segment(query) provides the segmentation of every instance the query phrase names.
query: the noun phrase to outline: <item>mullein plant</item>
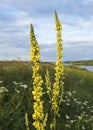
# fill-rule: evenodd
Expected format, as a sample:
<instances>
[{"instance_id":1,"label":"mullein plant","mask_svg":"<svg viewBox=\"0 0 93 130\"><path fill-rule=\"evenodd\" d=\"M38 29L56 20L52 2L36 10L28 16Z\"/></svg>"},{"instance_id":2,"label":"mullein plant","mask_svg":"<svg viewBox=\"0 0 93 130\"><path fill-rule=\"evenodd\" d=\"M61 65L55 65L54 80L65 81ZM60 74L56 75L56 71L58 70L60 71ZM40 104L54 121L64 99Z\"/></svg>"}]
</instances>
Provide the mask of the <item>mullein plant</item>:
<instances>
[{"instance_id":1,"label":"mullein plant","mask_svg":"<svg viewBox=\"0 0 93 130\"><path fill-rule=\"evenodd\" d=\"M53 123L51 125L51 129L52 129L56 130L56 126L57 116L61 116L59 114L59 107L62 101L63 93L64 92L63 89L64 82L63 81L64 68L62 60L63 55L62 50L63 50L62 41L63 41L61 37L62 33L61 35L62 27L58 17L56 10L55 13L55 18L56 28L55 28L57 33L56 34L57 50L57 59L55 65L55 79L53 85L51 83L49 74L48 69L45 77L46 81L46 86L48 95L49 95L52 107L54 117L53 115Z\"/></svg>"},{"instance_id":2,"label":"mullein plant","mask_svg":"<svg viewBox=\"0 0 93 130\"><path fill-rule=\"evenodd\" d=\"M40 63L40 51L39 46L35 37L33 26L31 23L30 30L30 47L31 45L30 52L31 56L30 59L33 63L32 69L33 73L32 77L33 79L33 89L32 93L34 100L33 109L34 107L34 112L32 116L34 120L33 124L36 129L39 130L44 130L45 128L48 115L49 114L44 114L44 101L42 100L43 94L43 90L42 86L43 82L42 78L39 72L40 72L41 68ZM55 80L53 84L51 84L51 82L48 70L47 69L46 78L46 84L47 92L50 98L52 107L52 110L54 114L53 119L53 124L51 124L51 129L54 128L52 129L56 130L56 125L57 117L59 114L59 107L62 101L63 91L63 87L64 83L63 81L64 67L62 61L63 54L62 51L63 50L62 41L61 35L62 27L61 25L56 11L55 12L55 16L56 28L57 34L56 33L57 44L57 59L55 65Z\"/></svg>"},{"instance_id":3,"label":"mullein plant","mask_svg":"<svg viewBox=\"0 0 93 130\"><path fill-rule=\"evenodd\" d=\"M33 89L32 93L34 100L33 109L34 107L34 112L32 116L34 121L33 124L34 127L38 130L44 130L46 125L47 117L49 115L45 114L44 113L44 101L42 100L43 94L43 88L42 86L43 82L42 78L40 74L41 67L40 62L40 50L39 46L35 37L33 26L31 23L30 30L30 47L31 45L30 52L30 57L31 55L30 59L33 63L32 69L33 73L32 77L33 79Z\"/></svg>"},{"instance_id":4,"label":"mullein plant","mask_svg":"<svg viewBox=\"0 0 93 130\"><path fill-rule=\"evenodd\" d=\"M64 75L64 67L62 59L63 55L62 49L63 51L63 47L62 40L63 42L62 37L62 32L61 34L62 29L62 26L60 22L57 14L55 10L55 16L56 28L55 28L57 32L56 35L57 49L56 47L57 51L57 59L55 65L55 81L53 85L53 94L52 101L53 99L52 104L54 110L55 108L57 112L58 108L58 103L60 105L61 104L64 91L63 92L64 81L63 83Z\"/></svg>"},{"instance_id":5,"label":"mullein plant","mask_svg":"<svg viewBox=\"0 0 93 130\"><path fill-rule=\"evenodd\" d=\"M25 121L26 129L29 130L30 130L29 125L28 115L29 114L25 113Z\"/></svg>"}]
</instances>

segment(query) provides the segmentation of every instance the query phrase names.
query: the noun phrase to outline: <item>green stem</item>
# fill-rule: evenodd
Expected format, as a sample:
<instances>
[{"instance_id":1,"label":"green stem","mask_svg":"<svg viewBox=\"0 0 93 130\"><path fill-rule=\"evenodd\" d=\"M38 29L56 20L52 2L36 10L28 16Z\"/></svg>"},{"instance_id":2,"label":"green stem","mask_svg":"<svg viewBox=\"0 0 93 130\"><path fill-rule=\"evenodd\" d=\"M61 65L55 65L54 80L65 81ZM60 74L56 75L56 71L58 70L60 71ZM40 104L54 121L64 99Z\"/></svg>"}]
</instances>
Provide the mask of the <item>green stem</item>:
<instances>
[{"instance_id":1,"label":"green stem","mask_svg":"<svg viewBox=\"0 0 93 130\"><path fill-rule=\"evenodd\" d=\"M54 130L56 130L56 109L54 109Z\"/></svg>"}]
</instances>

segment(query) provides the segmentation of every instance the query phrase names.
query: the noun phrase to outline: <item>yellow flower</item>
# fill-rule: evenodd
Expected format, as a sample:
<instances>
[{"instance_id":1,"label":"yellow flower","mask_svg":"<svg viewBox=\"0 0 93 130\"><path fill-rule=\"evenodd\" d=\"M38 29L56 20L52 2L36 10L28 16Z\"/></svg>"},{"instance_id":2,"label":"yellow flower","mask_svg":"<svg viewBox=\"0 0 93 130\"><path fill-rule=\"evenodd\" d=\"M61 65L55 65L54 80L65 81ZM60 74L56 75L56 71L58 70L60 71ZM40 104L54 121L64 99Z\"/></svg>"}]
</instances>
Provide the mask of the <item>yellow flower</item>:
<instances>
[{"instance_id":1,"label":"yellow flower","mask_svg":"<svg viewBox=\"0 0 93 130\"><path fill-rule=\"evenodd\" d=\"M58 113L59 109L59 104L60 104L62 100L62 95L63 97L62 93L63 89L63 80L62 82L63 78L62 80L63 76L63 70L62 55L63 57L62 49L63 51L62 41L63 41L61 37L61 33L62 27L61 25L58 17L56 11L55 12L56 27L57 34L56 38L57 44L57 48L56 46L57 50L57 60L55 64L55 80L53 85L52 100L52 108L54 112L54 129L56 129L56 117Z\"/></svg>"},{"instance_id":2,"label":"yellow flower","mask_svg":"<svg viewBox=\"0 0 93 130\"><path fill-rule=\"evenodd\" d=\"M25 113L25 121L26 129L29 130L30 130L29 125L28 115L29 114Z\"/></svg>"},{"instance_id":3,"label":"yellow flower","mask_svg":"<svg viewBox=\"0 0 93 130\"><path fill-rule=\"evenodd\" d=\"M30 59L33 63L33 68L32 66L33 74L32 76L33 80L33 90L32 92L34 100L33 109L34 107L34 112L32 116L34 120L33 124L36 129L39 130L44 130L45 125L43 125L47 123L45 123L46 118L44 119L45 116L44 111L44 105L43 107L44 102L42 100L43 94L43 90L42 86L43 82L42 78L39 73L40 69L41 69L40 62L40 57L39 46L35 37L34 32L33 26L31 24L30 37L30 46L31 44L30 53ZM43 123L44 121L44 124Z\"/></svg>"}]
</instances>

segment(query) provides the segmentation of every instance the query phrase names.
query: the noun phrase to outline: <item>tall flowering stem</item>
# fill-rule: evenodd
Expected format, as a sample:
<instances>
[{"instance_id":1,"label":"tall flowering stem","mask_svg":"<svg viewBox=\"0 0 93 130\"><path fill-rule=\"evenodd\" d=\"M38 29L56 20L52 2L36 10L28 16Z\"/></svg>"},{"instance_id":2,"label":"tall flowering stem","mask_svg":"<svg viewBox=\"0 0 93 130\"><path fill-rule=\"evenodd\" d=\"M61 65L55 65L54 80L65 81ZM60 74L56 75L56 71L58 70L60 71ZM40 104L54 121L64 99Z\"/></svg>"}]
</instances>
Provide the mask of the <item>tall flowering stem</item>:
<instances>
[{"instance_id":1,"label":"tall flowering stem","mask_svg":"<svg viewBox=\"0 0 93 130\"><path fill-rule=\"evenodd\" d=\"M26 129L29 130L30 130L29 125L28 115L29 114L25 113L25 121Z\"/></svg>"},{"instance_id":2,"label":"tall flowering stem","mask_svg":"<svg viewBox=\"0 0 93 130\"><path fill-rule=\"evenodd\" d=\"M32 72L33 70L33 76L32 74L33 82L33 90L32 92L34 100L34 106L33 104L34 110L34 114L32 116L34 120L33 124L36 129L39 130L44 130L44 128L46 124L46 118L48 117L45 117L44 112L44 101L42 100L43 94L43 90L42 86L43 82L41 75L39 73L41 69L40 62L40 51L39 46L35 37L33 26L31 23L30 30L30 44L31 48L30 49L30 56L31 56L30 58L33 63Z\"/></svg>"},{"instance_id":3,"label":"tall flowering stem","mask_svg":"<svg viewBox=\"0 0 93 130\"><path fill-rule=\"evenodd\" d=\"M52 108L54 112L54 130L56 130L56 116L58 115L59 107L60 103L62 102L63 88L63 83L64 85L63 79L64 67L62 61L63 54L62 51L63 50L62 41L63 41L61 37L62 26L61 26L56 10L55 12L55 16L56 30L57 33L56 34L57 50L57 59L55 65L55 80L53 86L52 102Z\"/></svg>"}]
</instances>

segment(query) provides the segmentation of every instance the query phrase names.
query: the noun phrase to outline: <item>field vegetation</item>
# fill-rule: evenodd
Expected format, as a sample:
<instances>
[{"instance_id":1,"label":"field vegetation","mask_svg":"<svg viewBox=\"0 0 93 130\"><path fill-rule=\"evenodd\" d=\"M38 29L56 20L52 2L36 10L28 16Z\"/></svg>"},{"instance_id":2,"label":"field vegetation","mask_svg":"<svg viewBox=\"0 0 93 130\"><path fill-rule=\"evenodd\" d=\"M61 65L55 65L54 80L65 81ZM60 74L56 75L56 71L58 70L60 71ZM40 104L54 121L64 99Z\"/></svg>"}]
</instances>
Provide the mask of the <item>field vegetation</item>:
<instances>
[{"instance_id":1,"label":"field vegetation","mask_svg":"<svg viewBox=\"0 0 93 130\"><path fill-rule=\"evenodd\" d=\"M67 62L74 65L82 66L80 65L85 66L93 66L93 60L83 60L79 61L73 61Z\"/></svg>"},{"instance_id":2,"label":"field vegetation","mask_svg":"<svg viewBox=\"0 0 93 130\"><path fill-rule=\"evenodd\" d=\"M93 72L88 71L84 69L80 69L75 65L68 66L64 66L62 58L63 58L63 46L62 42L63 42L61 35L62 27L56 12L55 10L55 20L56 38L57 46L56 44L57 55L57 59L55 63L43 62L40 61L40 49L34 33L34 29L31 23L30 30L30 58L31 62L21 61L1 61L0 64L0 130L36 130L34 129L41 130L93 130L93 76Z\"/></svg>"},{"instance_id":3,"label":"field vegetation","mask_svg":"<svg viewBox=\"0 0 93 130\"><path fill-rule=\"evenodd\" d=\"M0 64L0 82L0 89L0 130L17 130L21 129L24 130L26 129L24 116L26 112L28 113L29 123L30 128L33 130L35 129L32 125L33 120L31 116L33 112L33 99L31 91L32 91L32 70L31 68L32 64L31 62L19 61L1 61ZM89 130L93 130L93 79L93 72L89 72L89 71L78 68L65 66L64 69L64 94L63 101L60 108L60 117L57 122L58 127L57 125L58 130L64 129L65 130L84 130L82 129ZM54 63L48 63L42 62L41 64L42 68L41 72L40 72L43 78L44 81L45 79L45 74L47 69L49 69L50 77L51 77L51 81L54 82L54 74L55 72L54 67ZM51 120L51 116L50 103L48 102L48 98L46 94L44 97L45 103L46 101L45 111L48 111L49 115L49 118L47 122L47 130L49 129L49 123ZM3 87L7 88L4 91L2 88ZM44 83L43 85L44 89L46 89ZM1 88L2 89L2 93L1 90Z\"/></svg>"}]
</instances>

